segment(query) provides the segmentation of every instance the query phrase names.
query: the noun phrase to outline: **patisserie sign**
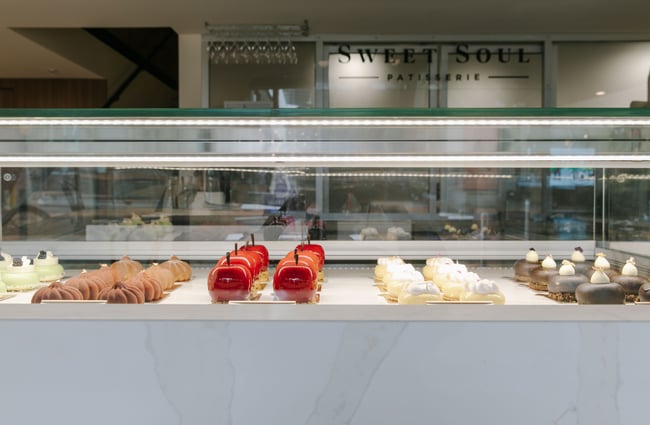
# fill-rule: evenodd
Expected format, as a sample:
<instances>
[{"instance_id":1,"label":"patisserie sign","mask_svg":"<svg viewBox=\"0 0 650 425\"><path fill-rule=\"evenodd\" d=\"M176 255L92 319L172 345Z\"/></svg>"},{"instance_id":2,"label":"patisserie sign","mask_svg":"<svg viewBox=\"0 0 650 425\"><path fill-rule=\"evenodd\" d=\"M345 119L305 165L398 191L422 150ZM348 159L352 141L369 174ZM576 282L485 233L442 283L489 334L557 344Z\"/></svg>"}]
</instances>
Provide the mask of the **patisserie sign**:
<instances>
[{"instance_id":1,"label":"patisserie sign","mask_svg":"<svg viewBox=\"0 0 650 425\"><path fill-rule=\"evenodd\" d=\"M397 49L385 47L383 48L362 48L352 49L351 44L342 44L338 46L339 57L338 62L342 64L350 62L353 55L357 55L362 62L367 62L382 61L385 63L397 63L400 59L405 63L416 63L418 57L423 57L428 63L432 63L434 58L438 53L438 48L434 47L425 47L420 49L410 48ZM455 49L456 63L468 63L473 56L478 63L488 63L495 60L501 63L508 63L512 62L525 63L530 62L523 47L514 48L510 47L501 47L494 50L486 47L482 47L472 52L468 44L458 43Z\"/></svg>"},{"instance_id":2,"label":"patisserie sign","mask_svg":"<svg viewBox=\"0 0 650 425\"><path fill-rule=\"evenodd\" d=\"M432 64L437 59L439 52L438 47L425 46L421 48L407 47L402 48L384 47L354 47L349 44L338 44L336 63L340 65L351 65L358 64L373 65L382 64L395 66L422 63ZM524 47L487 47L471 48L469 44L463 43L457 43L449 52L452 61L457 65L522 64L529 64L531 60ZM525 79L529 76L525 74L512 75L508 74L498 75L491 74L483 76L480 72L460 73L438 73L384 72L384 75L358 75L357 78L367 78L382 79L390 81L478 81L482 78L499 79ZM355 75L345 77L353 80Z\"/></svg>"},{"instance_id":3,"label":"patisserie sign","mask_svg":"<svg viewBox=\"0 0 650 425\"><path fill-rule=\"evenodd\" d=\"M329 94L329 107L334 108L361 107L385 107L426 108L443 99L447 105L460 107L517 105L519 107L541 105L543 57L539 46L530 44L495 45L458 43L405 44L366 45L349 43L341 43L329 47L327 66Z\"/></svg>"}]
</instances>

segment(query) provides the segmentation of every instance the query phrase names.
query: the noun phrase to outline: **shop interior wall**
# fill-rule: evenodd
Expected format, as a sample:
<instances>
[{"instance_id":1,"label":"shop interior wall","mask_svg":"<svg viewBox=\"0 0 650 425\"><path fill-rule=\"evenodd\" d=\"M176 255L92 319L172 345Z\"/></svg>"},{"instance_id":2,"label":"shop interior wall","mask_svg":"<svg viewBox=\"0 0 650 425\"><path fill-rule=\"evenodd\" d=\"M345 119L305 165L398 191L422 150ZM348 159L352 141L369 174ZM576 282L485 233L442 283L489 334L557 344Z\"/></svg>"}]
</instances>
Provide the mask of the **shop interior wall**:
<instances>
[{"instance_id":1,"label":"shop interior wall","mask_svg":"<svg viewBox=\"0 0 650 425\"><path fill-rule=\"evenodd\" d=\"M106 79L0 79L0 108L101 108L106 100L107 92Z\"/></svg>"}]
</instances>

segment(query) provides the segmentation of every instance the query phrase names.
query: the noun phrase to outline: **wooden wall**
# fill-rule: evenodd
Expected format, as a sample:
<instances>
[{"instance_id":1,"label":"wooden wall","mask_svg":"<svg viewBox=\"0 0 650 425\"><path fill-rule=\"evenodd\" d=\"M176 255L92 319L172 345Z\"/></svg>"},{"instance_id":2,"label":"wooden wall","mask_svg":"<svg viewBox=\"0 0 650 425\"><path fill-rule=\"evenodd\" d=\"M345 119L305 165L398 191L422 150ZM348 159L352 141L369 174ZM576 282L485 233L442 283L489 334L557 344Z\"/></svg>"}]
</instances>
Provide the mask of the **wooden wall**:
<instances>
[{"instance_id":1,"label":"wooden wall","mask_svg":"<svg viewBox=\"0 0 650 425\"><path fill-rule=\"evenodd\" d=\"M107 98L107 84L105 79L0 79L0 108L102 108Z\"/></svg>"}]
</instances>

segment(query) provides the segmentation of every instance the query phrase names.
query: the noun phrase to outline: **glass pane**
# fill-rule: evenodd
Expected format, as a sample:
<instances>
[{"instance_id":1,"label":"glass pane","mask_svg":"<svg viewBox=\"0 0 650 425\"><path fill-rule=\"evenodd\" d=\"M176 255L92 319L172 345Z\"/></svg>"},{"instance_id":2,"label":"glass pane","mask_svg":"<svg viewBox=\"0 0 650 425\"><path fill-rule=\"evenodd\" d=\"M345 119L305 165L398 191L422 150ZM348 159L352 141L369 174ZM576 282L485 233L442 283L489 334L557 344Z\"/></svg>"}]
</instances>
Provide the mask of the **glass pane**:
<instances>
[{"instance_id":1,"label":"glass pane","mask_svg":"<svg viewBox=\"0 0 650 425\"><path fill-rule=\"evenodd\" d=\"M249 60L238 59L236 63L220 64L210 63L210 99L209 103L211 108L313 108L315 93L315 48L313 43L295 43L298 63L276 64L255 63L253 57Z\"/></svg>"},{"instance_id":2,"label":"glass pane","mask_svg":"<svg viewBox=\"0 0 650 425\"><path fill-rule=\"evenodd\" d=\"M3 238L9 240L246 240L251 233L261 240L303 240L310 231L315 239L353 240L366 239L389 240L488 239L591 239L594 205L594 171L590 169L406 169L396 165L394 169L314 168L288 169L241 168L192 170L121 169L117 168L44 168L4 169ZM321 194L316 189L319 184L329 188ZM621 221L629 216L613 211Z\"/></svg>"},{"instance_id":3,"label":"glass pane","mask_svg":"<svg viewBox=\"0 0 650 425\"><path fill-rule=\"evenodd\" d=\"M448 61L448 72L444 73L444 78L448 85L447 107L542 107L543 71L543 56L538 45L513 45L499 46L459 44L453 48L449 48Z\"/></svg>"},{"instance_id":4,"label":"glass pane","mask_svg":"<svg viewBox=\"0 0 650 425\"><path fill-rule=\"evenodd\" d=\"M643 241L647 243L650 238L650 169L613 169L607 170L606 189L607 197L606 207L608 212L607 219L607 232L609 241Z\"/></svg>"},{"instance_id":5,"label":"glass pane","mask_svg":"<svg viewBox=\"0 0 650 425\"><path fill-rule=\"evenodd\" d=\"M436 76L429 71L436 68L438 48L434 46L374 45L353 46L340 44L337 49L329 54L328 67L329 107L334 108L355 108L360 107L383 108L391 107L398 108L426 108L430 106L429 95L430 87L436 84Z\"/></svg>"},{"instance_id":6,"label":"glass pane","mask_svg":"<svg viewBox=\"0 0 650 425\"><path fill-rule=\"evenodd\" d=\"M279 252L307 235L326 239L340 259L368 259L396 248L421 257L441 245L467 256L486 255L502 258L521 255L521 245L529 247L527 240L553 241L552 248L584 239L593 246L607 234L645 221L648 188L643 180L617 176L642 167L648 160L650 126L641 109L576 111L569 109L501 111L492 110L368 111L349 109L331 112L284 110L269 118L253 110L233 118L233 111L163 111L146 111L132 118L133 111L109 112L88 111L73 119L50 111L30 111L32 118L6 116L0 120L0 154L3 164L1 185L4 248L36 253L44 244L68 255L102 258L123 250L143 256L178 250L196 259L206 259L253 234ZM428 241L482 239L503 247L486 253L454 243L431 246ZM629 199L607 198L609 190L626 195ZM611 214L618 227L604 227ZM391 241L387 243L365 243L361 238ZM606 170L618 170L613 180ZM127 244L103 243L128 240Z\"/></svg>"},{"instance_id":7,"label":"glass pane","mask_svg":"<svg viewBox=\"0 0 650 425\"><path fill-rule=\"evenodd\" d=\"M171 171L148 169L82 168L23 168L19 169L3 168L3 240L26 239L36 239L85 240L89 226L101 224L117 224L122 222L136 225L141 223L131 217L139 216L144 220L152 221L160 218L167 187L173 177Z\"/></svg>"},{"instance_id":8,"label":"glass pane","mask_svg":"<svg viewBox=\"0 0 650 425\"><path fill-rule=\"evenodd\" d=\"M315 207L314 172L306 173L302 170L252 169L225 169L185 170L97 168L3 168L2 236L4 240L88 240L92 241L185 240L240 240L257 231L260 241L274 234L263 231L262 224L283 225L283 238L302 241L306 236L302 227Z\"/></svg>"},{"instance_id":9,"label":"glass pane","mask_svg":"<svg viewBox=\"0 0 650 425\"><path fill-rule=\"evenodd\" d=\"M336 170L329 178L329 210L320 216L325 220L329 236L336 239L419 240L463 240L510 239L514 240L591 239L593 230L594 192L594 171L590 169L488 169L467 168L463 169L422 169L385 171L376 169L364 170Z\"/></svg>"},{"instance_id":10,"label":"glass pane","mask_svg":"<svg viewBox=\"0 0 650 425\"><path fill-rule=\"evenodd\" d=\"M557 105L561 107L648 107L650 61L650 42L633 42L613 43L558 43Z\"/></svg>"},{"instance_id":11,"label":"glass pane","mask_svg":"<svg viewBox=\"0 0 650 425\"><path fill-rule=\"evenodd\" d=\"M530 240L559 239L592 239L594 230L594 208L596 207L595 170L587 168L551 168L547 169L516 170L505 197L504 223L506 238Z\"/></svg>"}]
</instances>

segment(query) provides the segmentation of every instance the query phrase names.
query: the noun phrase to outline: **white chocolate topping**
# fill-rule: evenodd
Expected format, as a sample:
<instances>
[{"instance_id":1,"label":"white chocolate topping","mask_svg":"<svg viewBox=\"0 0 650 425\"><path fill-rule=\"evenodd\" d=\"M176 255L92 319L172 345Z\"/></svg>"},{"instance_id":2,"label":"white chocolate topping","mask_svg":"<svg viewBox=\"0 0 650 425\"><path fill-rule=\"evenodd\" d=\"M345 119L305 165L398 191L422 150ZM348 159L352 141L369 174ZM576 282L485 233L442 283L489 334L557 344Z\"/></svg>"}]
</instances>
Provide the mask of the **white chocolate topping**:
<instances>
[{"instance_id":1,"label":"white chocolate topping","mask_svg":"<svg viewBox=\"0 0 650 425\"><path fill-rule=\"evenodd\" d=\"M0 260L0 261L4 261L7 265L8 264L12 263L13 259L13 257L9 254L2 251L0 254L4 259L5 260Z\"/></svg>"},{"instance_id":2,"label":"white chocolate topping","mask_svg":"<svg viewBox=\"0 0 650 425\"><path fill-rule=\"evenodd\" d=\"M407 271L398 271L390 272L385 275L385 279L384 281L388 284L395 282L404 282L423 281L424 279L421 273L416 271L411 271L405 270Z\"/></svg>"},{"instance_id":3,"label":"white chocolate topping","mask_svg":"<svg viewBox=\"0 0 650 425\"><path fill-rule=\"evenodd\" d=\"M630 257L626 262L626 264L622 267L621 274L625 276L638 276L638 271L635 265L635 261L633 257Z\"/></svg>"},{"instance_id":4,"label":"white chocolate topping","mask_svg":"<svg viewBox=\"0 0 650 425\"><path fill-rule=\"evenodd\" d=\"M559 275L566 276L570 276L575 275L575 271L573 263L569 261L565 260L563 260L562 264L559 270Z\"/></svg>"},{"instance_id":5,"label":"white chocolate topping","mask_svg":"<svg viewBox=\"0 0 650 425\"><path fill-rule=\"evenodd\" d=\"M32 263L31 265L31 261L28 257L24 256L20 260L16 259L13 259L13 263L7 266L7 272L16 272L20 273L25 272L25 273L30 272L35 272L35 267Z\"/></svg>"},{"instance_id":6,"label":"white chocolate topping","mask_svg":"<svg viewBox=\"0 0 650 425\"><path fill-rule=\"evenodd\" d=\"M481 279L476 273L472 272L459 272L452 276L450 276L449 283L453 285L454 284L462 284L465 291L471 285L476 283L480 281Z\"/></svg>"},{"instance_id":7,"label":"white chocolate topping","mask_svg":"<svg viewBox=\"0 0 650 425\"><path fill-rule=\"evenodd\" d=\"M581 249L577 248L576 248L571 255L571 262L575 263L579 263L584 262L586 261L585 257Z\"/></svg>"},{"instance_id":8,"label":"white chocolate topping","mask_svg":"<svg viewBox=\"0 0 650 425\"><path fill-rule=\"evenodd\" d=\"M463 264L453 263L451 264L445 264L441 265L437 268L435 277L439 280L446 280L453 279L454 276L460 273L466 273L468 268ZM435 281L439 284L440 282Z\"/></svg>"},{"instance_id":9,"label":"white chocolate topping","mask_svg":"<svg viewBox=\"0 0 650 425\"><path fill-rule=\"evenodd\" d=\"M551 255L547 255L541 264L544 269L554 269L557 267L556 263L553 259Z\"/></svg>"},{"instance_id":10,"label":"white chocolate topping","mask_svg":"<svg viewBox=\"0 0 650 425\"><path fill-rule=\"evenodd\" d=\"M430 281L420 281L416 282L412 282L407 285L403 290L414 296L428 294L440 295L440 291L438 287Z\"/></svg>"},{"instance_id":11,"label":"white chocolate topping","mask_svg":"<svg viewBox=\"0 0 650 425\"><path fill-rule=\"evenodd\" d=\"M593 284L605 284L610 283L609 277L607 275L604 271L600 270L596 270L592 275L590 281Z\"/></svg>"},{"instance_id":12,"label":"white chocolate topping","mask_svg":"<svg viewBox=\"0 0 650 425\"><path fill-rule=\"evenodd\" d=\"M385 275L388 275L390 273L407 272L411 272L416 270L412 264L407 264L401 263L403 264L388 264L386 267L386 271Z\"/></svg>"},{"instance_id":13,"label":"white chocolate topping","mask_svg":"<svg viewBox=\"0 0 650 425\"><path fill-rule=\"evenodd\" d=\"M384 282L387 288L388 293L394 297L398 297L403 288L408 284L414 282L420 282L425 280L422 274L416 271L398 271L400 272L387 273L384 277Z\"/></svg>"},{"instance_id":14,"label":"white chocolate topping","mask_svg":"<svg viewBox=\"0 0 650 425\"><path fill-rule=\"evenodd\" d=\"M603 253L598 253L596 258L594 262L594 267L599 268L605 269L609 269L610 268L610 264Z\"/></svg>"},{"instance_id":15,"label":"white chocolate topping","mask_svg":"<svg viewBox=\"0 0 650 425\"><path fill-rule=\"evenodd\" d=\"M526 261L531 263L535 263L539 262L539 258L538 254L535 250L531 248L527 253L525 257Z\"/></svg>"},{"instance_id":16,"label":"white chocolate topping","mask_svg":"<svg viewBox=\"0 0 650 425\"><path fill-rule=\"evenodd\" d=\"M466 292L471 292L475 293L484 294L500 293L500 290L498 286L494 281L486 279L479 279L481 280L467 284L465 288Z\"/></svg>"},{"instance_id":17,"label":"white chocolate topping","mask_svg":"<svg viewBox=\"0 0 650 425\"><path fill-rule=\"evenodd\" d=\"M34 260L34 264L37 266L42 266L57 265L58 263L58 258L53 255L51 251L47 251L45 254L45 258L39 258L44 256L39 253L39 254Z\"/></svg>"}]
</instances>

